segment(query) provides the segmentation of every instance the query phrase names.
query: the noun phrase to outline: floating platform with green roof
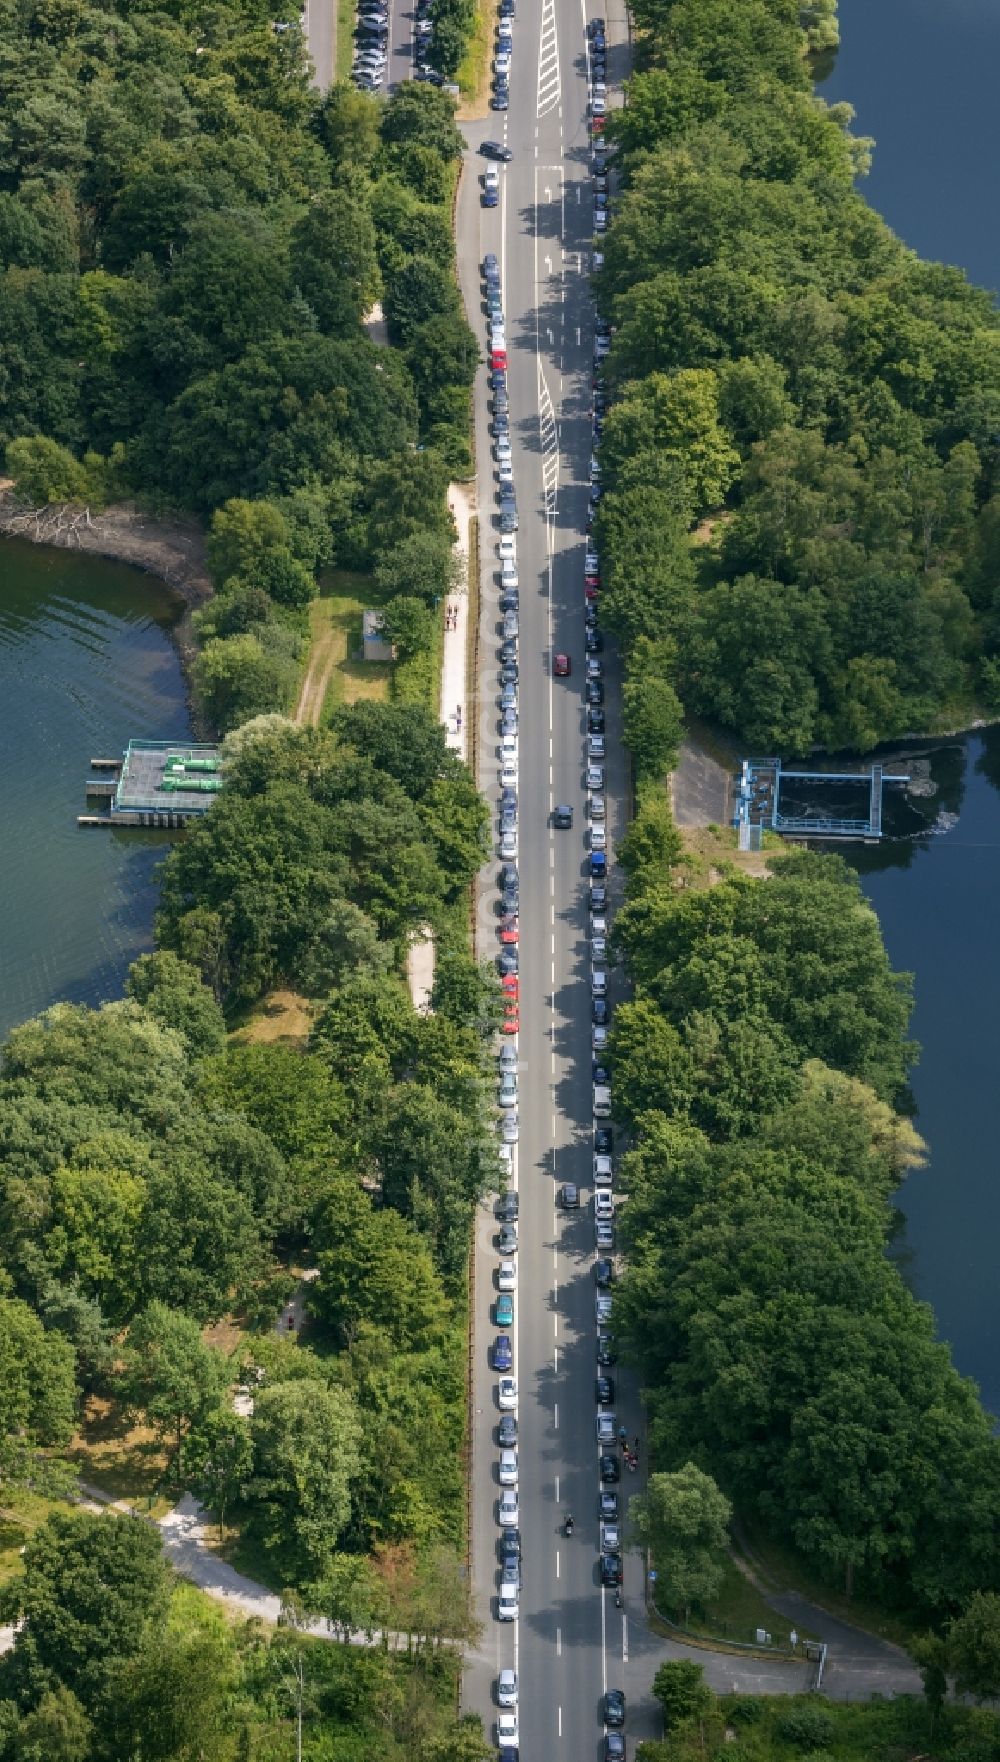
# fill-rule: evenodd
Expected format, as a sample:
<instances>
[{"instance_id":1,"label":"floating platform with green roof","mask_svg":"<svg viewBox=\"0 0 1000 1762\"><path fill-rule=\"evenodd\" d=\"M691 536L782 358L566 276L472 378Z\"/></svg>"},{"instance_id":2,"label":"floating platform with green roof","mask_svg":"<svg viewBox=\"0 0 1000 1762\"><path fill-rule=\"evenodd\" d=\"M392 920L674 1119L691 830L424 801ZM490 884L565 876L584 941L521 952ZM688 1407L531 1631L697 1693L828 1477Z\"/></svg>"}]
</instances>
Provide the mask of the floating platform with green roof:
<instances>
[{"instance_id":1,"label":"floating platform with green roof","mask_svg":"<svg viewBox=\"0 0 1000 1762\"><path fill-rule=\"evenodd\" d=\"M191 819L205 814L223 787L221 749L214 744L132 740L120 760L97 758L91 761L92 770L101 774L88 779L87 796L108 802L105 812L77 816L79 826L135 826L179 828Z\"/></svg>"}]
</instances>

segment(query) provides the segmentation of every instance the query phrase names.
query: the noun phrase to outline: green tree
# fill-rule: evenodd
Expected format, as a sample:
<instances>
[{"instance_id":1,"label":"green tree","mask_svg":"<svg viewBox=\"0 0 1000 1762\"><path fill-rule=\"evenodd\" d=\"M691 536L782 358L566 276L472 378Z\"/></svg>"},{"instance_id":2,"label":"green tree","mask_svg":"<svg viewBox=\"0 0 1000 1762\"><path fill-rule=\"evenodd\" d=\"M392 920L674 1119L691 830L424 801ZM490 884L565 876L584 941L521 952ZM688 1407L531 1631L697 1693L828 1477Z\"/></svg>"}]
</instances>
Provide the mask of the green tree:
<instances>
[{"instance_id":1,"label":"green tree","mask_svg":"<svg viewBox=\"0 0 1000 1762\"><path fill-rule=\"evenodd\" d=\"M334 1334L340 1347L349 1350L360 1326L377 1327L400 1353L425 1348L441 1337L450 1316L446 1298L429 1250L412 1225L391 1210L376 1210L363 1189L340 1182L320 1217L317 1232L319 1278L310 1291L310 1309Z\"/></svg>"},{"instance_id":2,"label":"green tree","mask_svg":"<svg viewBox=\"0 0 1000 1762\"><path fill-rule=\"evenodd\" d=\"M670 1660L660 1665L653 1680L652 1690L661 1707L666 1731L673 1731L704 1717L714 1706L715 1696L703 1679L703 1667L690 1660Z\"/></svg>"},{"instance_id":3,"label":"green tree","mask_svg":"<svg viewBox=\"0 0 1000 1762\"><path fill-rule=\"evenodd\" d=\"M602 441L602 461L614 488L647 481L646 472L651 470L653 487L664 469L675 465L681 472L690 517L721 503L738 470L738 456L727 438L719 417L718 378L711 369L682 369L671 375L657 374L625 390L622 398L609 413Z\"/></svg>"},{"instance_id":4,"label":"green tree","mask_svg":"<svg viewBox=\"0 0 1000 1762\"><path fill-rule=\"evenodd\" d=\"M0 1665L0 1690L35 1699L57 1684L73 1693L103 1745L112 1737L123 1671L163 1636L171 1587L157 1529L112 1511L96 1516L82 1512L53 1513L30 1537L23 1552L23 1572L4 1592L8 1617L19 1621L13 1648ZM63 1702L65 1718L71 1720L70 1706Z\"/></svg>"},{"instance_id":5,"label":"green tree","mask_svg":"<svg viewBox=\"0 0 1000 1762\"><path fill-rule=\"evenodd\" d=\"M333 901L324 920L317 926L312 946L304 953L299 965L300 979L308 995L323 996L346 983L353 976L364 978L385 972L391 962L391 948L379 937L378 928L370 916L349 900Z\"/></svg>"},{"instance_id":6,"label":"green tree","mask_svg":"<svg viewBox=\"0 0 1000 1762\"><path fill-rule=\"evenodd\" d=\"M6 451L6 469L13 480L17 497L33 506L62 502L85 503L92 499L92 488L87 468L64 446L42 435L22 436L10 442Z\"/></svg>"},{"instance_id":7,"label":"green tree","mask_svg":"<svg viewBox=\"0 0 1000 1762\"><path fill-rule=\"evenodd\" d=\"M253 1469L253 1451L248 1421L228 1406L200 1412L182 1440L179 1463L179 1475L183 1482L200 1500L214 1511L218 1519L220 1543L225 1541L225 1515L232 1502L244 1496Z\"/></svg>"},{"instance_id":8,"label":"green tree","mask_svg":"<svg viewBox=\"0 0 1000 1762\"><path fill-rule=\"evenodd\" d=\"M950 1669L954 1675L957 1692L975 1695L977 1700L995 1700L1000 1692L1000 1596L992 1592L977 1592L962 1612L949 1623L947 1631L947 1652Z\"/></svg>"},{"instance_id":9,"label":"green tree","mask_svg":"<svg viewBox=\"0 0 1000 1762\"><path fill-rule=\"evenodd\" d=\"M251 1427L254 1453L254 1473L248 1492L251 1526L266 1548L280 1557L293 1583L306 1584L320 1580L351 1517L351 1483L356 1473L362 1427L351 1395L317 1380L304 1379L263 1388L256 1397Z\"/></svg>"},{"instance_id":10,"label":"green tree","mask_svg":"<svg viewBox=\"0 0 1000 1762\"><path fill-rule=\"evenodd\" d=\"M210 641L197 656L192 670L195 688L213 724L225 732L269 710L288 708L297 678L297 670L294 650L298 644L266 646L259 634L248 632L225 639Z\"/></svg>"},{"instance_id":11,"label":"green tree","mask_svg":"<svg viewBox=\"0 0 1000 1762\"><path fill-rule=\"evenodd\" d=\"M429 606L457 591L461 582L461 563L447 534L433 531L416 531L379 557L375 570L375 579L384 596L398 595L419 599Z\"/></svg>"},{"instance_id":12,"label":"green tree","mask_svg":"<svg viewBox=\"0 0 1000 1762\"><path fill-rule=\"evenodd\" d=\"M175 1451L180 1451L187 1430L215 1410L228 1380L225 1361L219 1352L205 1344L196 1321L155 1301L136 1317L129 1330L117 1388L128 1410L142 1414L164 1440L171 1439Z\"/></svg>"},{"instance_id":13,"label":"green tree","mask_svg":"<svg viewBox=\"0 0 1000 1762\"><path fill-rule=\"evenodd\" d=\"M627 675L623 688L623 731L625 740L633 755L638 773L641 777L660 777L675 765L683 731L683 710L677 694L670 682L650 668Z\"/></svg>"},{"instance_id":14,"label":"green tree","mask_svg":"<svg viewBox=\"0 0 1000 1762\"><path fill-rule=\"evenodd\" d=\"M708 1603L721 1586L724 1574L732 1506L710 1476L689 1461L674 1473L657 1472L650 1476L645 1493L630 1500L630 1517L643 1547L652 1554L662 1595L671 1607L683 1609L686 1615L692 1603Z\"/></svg>"},{"instance_id":15,"label":"green tree","mask_svg":"<svg viewBox=\"0 0 1000 1762\"><path fill-rule=\"evenodd\" d=\"M38 1451L68 1445L74 1428L77 1390L74 1375L74 1353L68 1341L58 1333L46 1332L27 1304L13 1297L0 1298L0 1480L14 1485L44 1479L44 1463Z\"/></svg>"},{"instance_id":16,"label":"green tree","mask_svg":"<svg viewBox=\"0 0 1000 1762\"><path fill-rule=\"evenodd\" d=\"M126 993L165 1026L181 1034L193 1057L201 1058L221 1051L225 1043L225 1022L218 1004L202 980L196 968L168 950L142 956L130 967L126 982Z\"/></svg>"},{"instance_id":17,"label":"green tree","mask_svg":"<svg viewBox=\"0 0 1000 1762\"><path fill-rule=\"evenodd\" d=\"M321 329L327 332L350 334L377 299L381 288L374 228L368 206L340 189L327 191L314 199L293 229L291 267L298 288L315 313Z\"/></svg>"},{"instance_id":18,"label":"green tree","mask_svg":"<svg viewBox=\"0 0 1000 1762\"><path fill-rule=\"evenodd\" d=\"M308 1600L311 1609L326 1619L346 1645L354 1633L371 1633L386 1621L387 1609L385 1588L369 1558L355 1554L337 1554L329 1560L319 1584L309 1589Z\"/></svg>"},{"instance_id":19,"label":"green tree","mask_svg":"<svg viewBox=\"0 0 1000 1762\"><path fill-rule=\"evenodd\" d=\"M208 545L209 568L218 588L231 577L247 578L258 559L272 549L287 547L289 536L288 526L284 514L273 502L231 498L212 514Z\"/></svg>"},{"instance_id":20,"label":"green tree","mask_svg":"<svg viewBox=\"0 0 1000 1762\"><path fill-rule=\"evenodd\" d=\"M169 1167L151 1169L147 1182L147 1200L138 1233L139 1292L154 1301L177 1304L201 1322L216 1320L234 1303L245 1299L261 1268L261 1232L248 1200L233 1182L196 1163L178 1156Z\"/></svg>"},{"instance_id":21,"label":"green tree","mask_svg":"<svg viewBox=\"0 0 1000 1762\"><path fill-rule=\"evenodd\" d=\"M389 600L382 610L382 619L386 637L392 644L400 661L405 661L432 650L436 624L435 616L420 599L399 595Z\"/></svg>"},{"instance_id":22,"label":"green tree","mask_svg":"<svg viewBox=\"0 0 1000 1762\"><path fill-rule=\"evenodd\" d=\"M92 1727L79 1701L71 1690L60 1684L44 1693L37 1707L25 1715L18 1729L16 1739L16 1762L86 1762L91 1753Z\"/></svg>"}]
</instances>

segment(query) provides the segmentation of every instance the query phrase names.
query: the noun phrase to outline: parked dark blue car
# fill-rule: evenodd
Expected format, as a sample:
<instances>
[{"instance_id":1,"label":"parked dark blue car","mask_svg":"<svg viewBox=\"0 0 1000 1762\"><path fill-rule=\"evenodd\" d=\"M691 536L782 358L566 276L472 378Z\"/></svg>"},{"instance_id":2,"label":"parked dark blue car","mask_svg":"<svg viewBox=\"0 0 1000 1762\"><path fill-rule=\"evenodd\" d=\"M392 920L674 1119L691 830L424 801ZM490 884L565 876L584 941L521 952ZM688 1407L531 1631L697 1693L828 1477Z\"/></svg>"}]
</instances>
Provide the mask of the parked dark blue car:
<instances>
[{"instance_id":1,"label":"parked dark blue car","mask_svg":"<svg viewBox=\"0 0 1000 1762\"><path fill-rule=\"evenodd\" d=\"M504 1334L497 1334L493 1348L493 1368L498 1371L505 1372L511 1370L513 1361L511 1337Z\"/></svg>"}]
</instances>

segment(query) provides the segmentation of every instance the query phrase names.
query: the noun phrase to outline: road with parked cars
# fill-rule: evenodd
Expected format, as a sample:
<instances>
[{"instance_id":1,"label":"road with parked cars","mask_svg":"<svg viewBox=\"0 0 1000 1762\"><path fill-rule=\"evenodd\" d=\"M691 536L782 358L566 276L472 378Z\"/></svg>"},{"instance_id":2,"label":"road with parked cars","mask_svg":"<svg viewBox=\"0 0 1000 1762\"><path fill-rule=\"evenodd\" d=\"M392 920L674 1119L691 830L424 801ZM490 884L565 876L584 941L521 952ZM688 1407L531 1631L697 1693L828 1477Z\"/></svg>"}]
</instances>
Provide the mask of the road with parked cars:
<instances>
[{"instance_id":1,"label":"road with parked cars","mask_svg":"<svg viewBox=\"0 0 1000 1762\"><path fill-rule=\"evenodd\" d=\"M602 137L608 78L625 37L623 14L597 21L565 0L500 0L489 126L472 132L458 211L459 266L469 317L479 325L486 358L477 395L481 571L479 783L496 811L496 867L481 887L479 949L496 959L505 995L497 1068L498 1129L509 1170L508 1192L481 1215L475 1278L472 1554L476 1607L486 1635L465 1679L464 1704L480 1713L504 1759L632 1757L637 1735L632 1704L649 1692L648 1658L637 1667L642 1565L622 1542L627 1495L639 1484L625 1463L640 1425L635 1390L620 1374L609 1324L615 1274L616 1153L603 1055L618 981L608 963L608 934L616 887L610 865L624 826L627 778L620 736L617 661L601 627L599 561L589 531L601 484L595 450L605 409L599 370L609 339L591 298L590 278L606 220L609 170Z\"/></svg>"}]
</instances>

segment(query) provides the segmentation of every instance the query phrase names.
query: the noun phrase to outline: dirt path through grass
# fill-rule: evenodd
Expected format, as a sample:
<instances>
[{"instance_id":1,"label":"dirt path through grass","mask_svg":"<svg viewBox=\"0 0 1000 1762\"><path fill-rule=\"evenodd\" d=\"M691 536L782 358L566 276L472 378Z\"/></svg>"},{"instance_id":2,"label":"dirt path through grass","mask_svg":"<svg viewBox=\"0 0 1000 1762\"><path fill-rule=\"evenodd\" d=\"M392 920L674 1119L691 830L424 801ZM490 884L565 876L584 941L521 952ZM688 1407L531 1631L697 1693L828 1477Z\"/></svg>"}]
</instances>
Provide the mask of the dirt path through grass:
<instances>
[{"instance_id":1,"label":"dirt path through grass","mask_svg":"<svg viewBox=\"0 0 1000 1762\"><path fill-rule=\"evenodd\" d=\"M294 722L300 726L319 726L322 711L335 666L342 657L343 642L341 630L334 625L324 630L313 644L294 715Z\"/></svg>"}]
</instances>

